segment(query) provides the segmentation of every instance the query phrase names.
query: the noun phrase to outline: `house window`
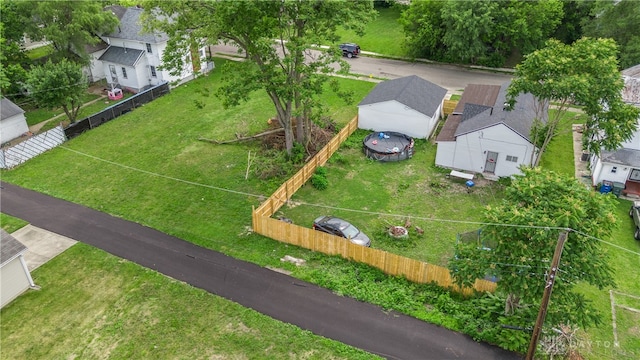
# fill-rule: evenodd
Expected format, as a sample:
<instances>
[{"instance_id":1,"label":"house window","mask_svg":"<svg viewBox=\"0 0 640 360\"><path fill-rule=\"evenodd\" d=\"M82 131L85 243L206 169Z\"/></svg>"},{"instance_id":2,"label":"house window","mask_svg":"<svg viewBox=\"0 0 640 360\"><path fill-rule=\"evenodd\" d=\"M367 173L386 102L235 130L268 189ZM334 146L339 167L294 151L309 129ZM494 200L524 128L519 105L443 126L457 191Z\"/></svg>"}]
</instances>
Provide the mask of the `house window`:
<instances>
[{"instance_id":1,"label":"house window","mask_svg":"<svg viewBox=\"0 0 640 360\"><path fill-rule=\"evenodd\" d=\"M506 160L512 162L516 162L518 161L518 157L509 155L507 155L506 158Z\"/></svg>"},{"instance_id":2,"label":"house window","mask_svg":"<svg viewBox=\"0 0 640 360\"><path fill-rule=\"evenodd\" d=\"M146 43L146 48L148 53L151 54L153 53L152 50L151 44L150 43Z\"/></svg>"},{"instance_id":3,"label":"house window","mask_svg":"<svg viewBox=\"0 0 640 360\"><path fill-rule=\"evenodd\" d=\"M128 78L127 74L126 69L127 68L123 67L120 69L122 70L123 78L126 79Z\"/></svg>"},{"instance_id":4,"label":"house window","mask_svg":"<svg viewBox=\"0 0 640 360\"><path fill-rule=\"evenodd\" d=\"M156 70L155 66L150 66L150 68L151 76L155 78L156 76L157 78Z\"/></svg>"},{"instance_id":5,"label":"house window","mask_svg":"<svg viewBox=\"0 0 640 360\"><path fill-rule=\"evenodd\" d=\"M616 173L617 171L617 166L616 168L615 166L611 168L611 173Z\"/></svg>"},{"instance_id":6,"label":"house window","mask_svg":"<svg viewBox=\"0 0 640 360\"><path fill-rule=\"evenodd\" d=\"M199 53L201 58L204 58L206 54L205 53L205 49L200 49Z\"/></svg>"}]
</instances>

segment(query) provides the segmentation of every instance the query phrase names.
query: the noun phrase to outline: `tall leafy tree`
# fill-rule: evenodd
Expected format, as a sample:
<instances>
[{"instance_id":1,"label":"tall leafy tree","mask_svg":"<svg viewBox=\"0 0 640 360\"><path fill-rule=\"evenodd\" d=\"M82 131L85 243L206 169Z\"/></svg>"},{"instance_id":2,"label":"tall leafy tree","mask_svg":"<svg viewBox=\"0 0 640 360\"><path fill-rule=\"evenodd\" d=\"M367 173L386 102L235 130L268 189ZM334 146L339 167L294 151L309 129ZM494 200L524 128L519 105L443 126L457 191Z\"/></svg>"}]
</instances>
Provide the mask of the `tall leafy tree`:
<instances>
[{"instance_id":1,"label":"tall leafy tree","mask_svg":"<svg viewBox=\"0 0 640 360\"><path fill-rule=\"evenodd\" d=\"M604 0L594 2L594 6L592 10L592 18L584 21L583 26L584 32L586 36L595 37L610 38L614 39L620 48L620 67L626 68L640 63L640 2L636 0L622 0L620 1Z\"/></svg>"},{"instance_id":2,"label":"tall leafy tree","mask_svg":"<svg viewBox=\"0 0 640 360\"><path fill-rule=\"evenodd\" d=\"M436 60L441 60L497 66L501 66L512 53L528 53L541 47L561 21L563 14L563 6L559 0L536 1L488 1L418 0L412 2L402 15L401 19L410 53L426 56Z\"/></svg>"},{"instance_id":3,"label":"tall leafy tree","mask_svg":"<svg viewBox=\"0 0 640 360\"><path fill-rule=\"evenodd\" d=\"M0 89L3 95L19 93L26 78L26 69L29 61L23 49L25 29L29 27L31 23L29 17L30 9L16 2L2 1L0 4L0 12L2 20L0 23L0 56Z\"/></svg>"},{"instance_id":4,"label":"tall leafy tree","mask_svg":"<svg viewBox=\"0 0 640 360\"><path fill-rule=\"evenodd\" d=\"M434 59L442 59L445 54L445 50L442 38L445 28L441 13L442 9L446 2L442 0L422 0L418 1L412 1L407 9L402 12L401 17L399 21L403 28L405 35L405 46L409 55L416 57L424 57Z\"/></svg>"},{"instance_id":5,"label":"tall leafy tree","mask_svg":"<svg viewBox=\"0 0 640 360\"><path fill-rule=\"evenodd\" d=\"M537 101L537 109L543 109L553 102L555 109L546 116L547 121L542 141L539 146L542 154L557 133L557 127L562 117L572 104L579 104L588 116L583 134L583 147L594 154L599 154L601 149L616 150L621 143L630 139L637 127L638 109L622 101L621 94L624 84L618 69L617 54L617 46L612 39L599 39L583 38L570 45L566 45L556 40L548 41L546 47L527 55L522 63L517 66L515 76L508 90L508 100L512 105L520 93L532 93ZM537 166L540 159L539 155L533 165ZM537 118L542 119L544 114L540 114Z\"/></svg>"},{"instance_id":6,"label":"tall leafy tree","mask_svg":"<svg viewBox=\"0 0 640 360\"><path fill-rule=\"evenodd\" d=\"M73 122L76 120L78 112L82 104L82 98L85 93L88 86L87 80L82 71L82 66L62 58L60 62L54 63L50 60L44 65L32 68L28 75L27 84L30 95L40 107L53 108L62 107L69 120Z\"/></svg>"},{"instance_id":7,"label":"tall leafy tree","mask_svg":"<svg viewBox=\"0 0 640 360\"><path fill-rule=\"evenodd\" d=\"M566 0L562 2L564 15L561 22L554 32L553 38L561 41L566 44L570 44L583 37L583 24L589 23L593 18L592 10L596 2L591 0Z\"/></svg>"},{"instance_id":8,"label":"tall leafy tree","mask_svg":"<svg viewBox=\"0 0 640 360\"><path fill-rule=\"evenodd\" d=\"M544 44L561 22L563 17L563 4L560 0L526 1L512 0L501 5L498 17L498 25L496 29L496 48L501 44L506 47L505 50L510 51L516 49L523 54L527 54L544 46Z\"/></svg>"},{"instance_id":9,"label":"tall leafy tree","mask_svg":"<svg viewBox=\"0 0 640 360\"><path fill-rule=\"evenodd\" d=\"M487 207L483 215L486 223L481 234L484 244L492 244L490 250L481 250L474 244L456 244L456 257L449 262L456 282L461 285L470 285L477 278L490 274L498 278L498 293L506 298L505 309L506 316L526 313L534 318L527 319L528 326L532 325L547 281L545 274L549 267L561 229L570 230L566 241L553 291L552 302L546 317L548 324L572 323L584 327L600 323L599 315L585 297L574 289L579 281L602 288L614 285L613 271L608 262L608 256L598 239L608 239L617 225L614 198L591 191L576 179L537 168L523 168L523 174L516 176L506 190L504 199L499 205Z\"/></svg>"},{"instance_id":10,"label":"tall leafy tree","mask_svg":"<svg viewBox=\"0 0 640 360\"><path fill-rule=\"evenodd\" d=\"M470 1L448 1L442 9L442 16L445 26L445 30L442 40L447 49L448 57L464 63L478 63L478 59L486 54L489 45L494 42L495 34L495 18L501 6L498 2L488 0Z\"/></svg>"},{"instance_id":11,"label":"tall leafy tree","mask_svg":"<svg viewBox=\"0 0 640 360\"><path fill-rule=\"evenodd\" d=\"M114 30L118 23L117 17L109 11L103 11L104 2L97 0L81 0L79 1L22 1L22 6L30 9L32 17L31 23L39 26L30 26L25 29L28 36L33 40L46 40L51 42L56 50L55 54L56 58L75 58L85 62L89 60L85 50L85 46L97 43L99 39L97 35Z\"/></svg>"},{"instance_id":12,"label":"tall leafy tree","mask_svg":"<svg viewBox=\"0 0 640 360\"><path fill-rule=\"evenodd\" d=\"M372 1L326 1L285 0L281 1L208 1L194 2L172 1L150 1L142 4L149 10L147 20L151 28L159 28L171 35L164 60L167 67L178 69L183 65L185 46L201 39L208 39L211 43L220 40L236 44L246 53L247 59L233 72L228 72L220 93L226 106L233 106L248 99L251 93L260 89L265 90L275 107L278 121L285 131L286 149L290 154L295 141L303 144L308 133L310 113L328 78L320 74L334 71L331 64L338 62L345 64L336 48L308 56L308 50L315 44L335 44L339 38L336 31L339 26L362 32L364 24L375 16ZM298 132L293 132L297 118Z\"/></svg>"}]
</instances>

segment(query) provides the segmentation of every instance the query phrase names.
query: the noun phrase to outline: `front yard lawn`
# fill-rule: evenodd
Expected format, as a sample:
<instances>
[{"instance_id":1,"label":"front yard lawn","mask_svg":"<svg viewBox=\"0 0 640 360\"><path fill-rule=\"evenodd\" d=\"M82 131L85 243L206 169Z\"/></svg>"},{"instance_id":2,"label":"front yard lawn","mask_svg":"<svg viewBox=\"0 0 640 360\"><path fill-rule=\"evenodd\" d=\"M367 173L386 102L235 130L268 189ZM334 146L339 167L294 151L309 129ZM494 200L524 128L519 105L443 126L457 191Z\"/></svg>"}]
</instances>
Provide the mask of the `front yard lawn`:
<instances>
[{"instance_id":1,"label":"front yard lawn","mask_svg":"<svg viewBox=\"0 0 640 360\"><path fill-rule=\"evenodd\" d=\"M359 44L362 50L386 55L387 56L393 56L402 57L407 55L403 47L404 39L403 27L398 23L403 7L399 6L388 8L377 8L378 16L375 20L370 22L365 25L365 34L362 36L357 35L354 31L349 30L339 29L339 35L342 42L354 42Z\"/></svg>"}]
</instances>

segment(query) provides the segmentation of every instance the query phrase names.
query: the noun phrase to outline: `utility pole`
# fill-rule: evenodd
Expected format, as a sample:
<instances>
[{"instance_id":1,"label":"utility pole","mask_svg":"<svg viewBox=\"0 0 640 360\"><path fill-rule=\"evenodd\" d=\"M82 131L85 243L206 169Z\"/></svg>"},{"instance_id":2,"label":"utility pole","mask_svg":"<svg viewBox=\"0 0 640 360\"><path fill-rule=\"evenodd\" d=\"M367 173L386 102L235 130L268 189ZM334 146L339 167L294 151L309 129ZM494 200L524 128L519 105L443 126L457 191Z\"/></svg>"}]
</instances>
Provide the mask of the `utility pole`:
<instances>
[{"instance_id":1,"label":"utility pole","mask_svg":"<svg viewBox=\"0 0 640 360\"><path fill-rule=\"evenodd\" d=\"M561 231L558 240L551 264L546 283L542 300L536 322L534 327L532 336L526 356L525 360L533 360L535 353L540 333L544 322L557 271L564 245L567 235L567 231Z\"/></svg>"}]
</instances>

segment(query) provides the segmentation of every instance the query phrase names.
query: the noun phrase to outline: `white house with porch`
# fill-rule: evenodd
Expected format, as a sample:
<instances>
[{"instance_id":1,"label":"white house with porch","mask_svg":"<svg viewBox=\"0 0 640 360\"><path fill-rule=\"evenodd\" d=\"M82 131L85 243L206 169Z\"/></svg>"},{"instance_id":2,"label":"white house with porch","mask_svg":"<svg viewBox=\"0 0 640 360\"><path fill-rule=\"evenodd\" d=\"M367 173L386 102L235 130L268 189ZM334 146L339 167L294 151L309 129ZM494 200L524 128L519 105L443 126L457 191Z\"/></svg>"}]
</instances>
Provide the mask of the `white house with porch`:
<instances>
[{"instance_id":1,"label":"white house with porch","mask_svg":"<svg viewBox=\"0 0 640 360\"><path fill-rule=\"evenodd\" d=\"M140 18L144 10L138 7L109 6L105 11L111 11L121 20L118 26L112 33L101 35L102 40L109 46L105 49L100 49L101 54L97 59L102 65L102 71L108 83L114 87L119 87L134 92L138 92L166 81L170 83L181 83L193 79L196 75L210 71L213 67L213 63L207 61L205 44L196 49L185 49L185 56L187 60L179 76L171 75L167 69L161 69L162 57L167 46L168 35L162 32L149 33L143 30ZM96 70L96 75L101 72Z\"/></svg>"},{"instance_id":2,"label":"white house with porch","mask_svg":"<svg viewBox=\"0 0 640 360\"><path fill-rule=\"evenodd\" d=\"M442 167L474 173L479 173L490 180L522 173L519 166L532 164L539 152L532 142L531 131L536 116L533 105L534 97L530 94L520 94L513 109L506 108L506 92L509 82L500 86L471 84L466 87L454 111L449 116L436 138L437 149L435 163ZM542 112L546 117L546 110Z\"/></svg>"},{"instance_id":3,"label":"white house with porch","mask_svg":"<svg viewBox=\"0 0 640 360\"><path fill-rule=\"evenodd\" d=\"M620 149L613 151L601 151L600 156L591 156L590 162L592 186L597 186L606 181L613 183L616 182L624 185L623 194L627 194L640 195L640 117L638 120L638 128L632 139L626 142L622 143ZM622 99L627 103L640 107L640 64L621 71L625 84L622 94Z\"/></svg>"}]
</instances>

